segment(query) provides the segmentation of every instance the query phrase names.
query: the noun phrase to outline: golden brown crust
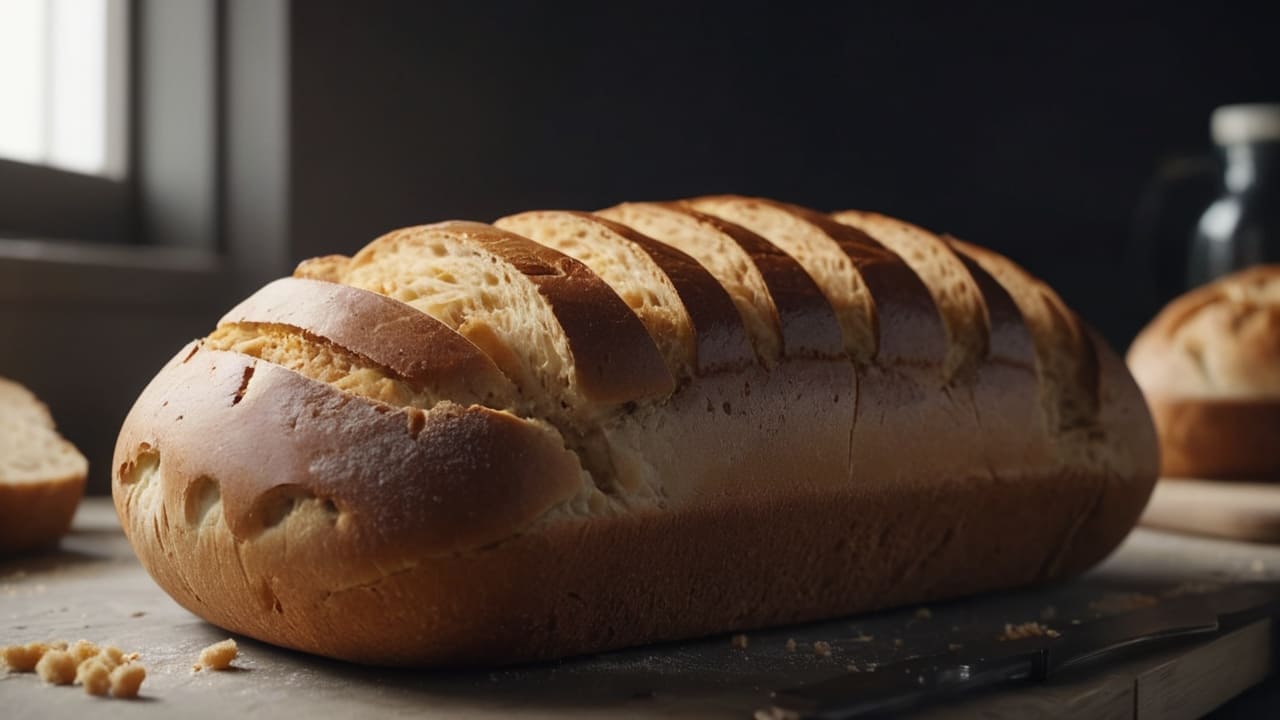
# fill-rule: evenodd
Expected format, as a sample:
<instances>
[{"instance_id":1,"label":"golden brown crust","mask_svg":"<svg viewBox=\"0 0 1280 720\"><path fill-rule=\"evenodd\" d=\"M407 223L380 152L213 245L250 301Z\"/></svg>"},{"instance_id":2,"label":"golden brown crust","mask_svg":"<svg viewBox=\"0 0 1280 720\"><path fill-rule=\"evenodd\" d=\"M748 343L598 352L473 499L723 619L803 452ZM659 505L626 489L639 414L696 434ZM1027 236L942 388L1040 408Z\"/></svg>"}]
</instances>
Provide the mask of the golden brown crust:
<instances>
[{"instance_id":1,"label":"golden brown crust","mask_svg":"<svg viewBox=\"0 0 1280 720\"><path fill-rule=\"evenodd\" d=\"M427 412L376 405L273 365L238 354L204 350L194 343L178 354L145 389L123 425L113 464L117 507L128 529L149 502L160 503L171 529L200 520L189 515L202 500L191 493L209 492L236 541L249 541L286 519L276 512L296 509L300 500L314 500L329 515L342 541L294 548L317 564L313 573L343 575L343 563L382 564L405 552L428 554L472 549L510 537L582 489L578 462L553 430L498 411L445 403Z\"/></svg>"},{"instance_id":2,"label":"golden brown crust","mask_svg":"<svg viewBox=\"0 0 1280 720\"><path fill-rule=\"evenodd\" d=\"M682 203L653 203L670 211L682 213L695 218L729 237L745 251L761 275L777 309L784 357L806 357L833 358L843 354L839 327L832 308L825 300L812 279L795 260L764 238L738 225L698 211Z\"/></svg>"},{"instance_id":3,"label":"golden brown crust","mask_svg":"<svg viewBox=\"0 0 1280 720\"><path fill-rule=\"evenodd\" d=\"M742 320L728 294L709 272L688 255L675 248L648 237L622 224L588 213L576 213L581 216L606 226L641 248L664 272L676 288L692 320L697 344L697 367L700 374L743 369L756 361Z\"/></svg>"},{"instance_id":4,"label":"golden brown crust","mask_svg":"<svg viewBox=\"0 0 1280 720\"><path fill-rule=\"evenodd\" d=\"M500 258L528 278L548 301L565 335L573 355L579 389L587 399L604 404L616 404L665 396L674 389L674 382L658 349L639 320L609 286L577 260L523 237L482 223L452 221L428 226L426 230L448 234L479 247ZM351 267L357 267L380 250L381 238L371 243L353 257ZM383 237L401 242L413 240L418 236L400 231Z\"/></svg>"},{"instance_id":5,"label":"golden brown crust","mask_svg":"<svg viewBox=\"0 0 1280 720\"><path fill-rule=\"evenodd\" d=\"M1280 479L1280 446L1274 441L1280 428L1280 264L1249 268L1188 292L1169 303L1136 338L1127 355L1128 364L1146 396L1158 429L1163 457L1162 474L1171 477L1271 480Z\"/></svg>"},{"instance_id":6,"label":"golden brown crust","mask_svg":"<svg viewBox=\"0 0 1280 720\"><path fill-rule=\"evenodd\" d=\"M283 278L270 283L235 307L222 318L219 324L265 324L290 326L335 344L374 363L419 388L445 386L439 391L460 402L510 401L517 391L488 356L464 337L433 318L389 297L344 285L299 278Z\"/></svg>"},{"instance_id":7,"label":"golden brown crust","mask_svg":"<svg viewBox=\"0 0 1280 720\"><path fill-rule=\"evenodd\" d=\"M975 372L945 377L946 335L932 298L901 258L817 215L863 274L879 317L880 350L867 365L851 362L835 312L802 266L770 242L735 225L669 205L735 239L761 272L777 306L786 352L766 363L698 375L668 394L641 398L636 388L661 389L648 368L667 366L634 313L627 327L593 325L623 302L579 262L488 226L458 223L446 225L522 271L556 307L574 356L594 358L595 403L632 401L603 409L588 402L581 429L593 442L571 445L545 421L445 401L426 412L374 403L245 355L188 347L160 372L126 420L114 461L115 499L127 532L148 570L180 603L213 622L258 639L335 657L380 664L463 665L508 663L824 617L1056 579L1082 569L1115 548L1136 519L1155 479L1155 439L1145 407L1122 363L1069 311L1051 309L1026 320L1007 279L974 258L968 265L985 301L991 341ZM1094 412L1066 430L1048 421L1036 390L1041 350L1073 353L1069 391L1095 397ZM278 309L268 311L390 368L395 340L357 337L358 322ZM610 371L638 345L637 330L652 354ZM607 451L607 462L586 459L592 449ZM1037 309L1054 305L1034 291ZM353 294L350 308L373 301Z\"/></svg>"},{"instance_id":8,"label":"golden brown crust","mask_svg":"<svg viewBox=\"0 0 1280 720\"><path fill-rule=\"evenodd\" d=\"M86 479L84 474L79 473L66 477L40 482L0 483L0 556L17 553L56 543L68 531L83 493Z\"/></svg>"}]
</instances>

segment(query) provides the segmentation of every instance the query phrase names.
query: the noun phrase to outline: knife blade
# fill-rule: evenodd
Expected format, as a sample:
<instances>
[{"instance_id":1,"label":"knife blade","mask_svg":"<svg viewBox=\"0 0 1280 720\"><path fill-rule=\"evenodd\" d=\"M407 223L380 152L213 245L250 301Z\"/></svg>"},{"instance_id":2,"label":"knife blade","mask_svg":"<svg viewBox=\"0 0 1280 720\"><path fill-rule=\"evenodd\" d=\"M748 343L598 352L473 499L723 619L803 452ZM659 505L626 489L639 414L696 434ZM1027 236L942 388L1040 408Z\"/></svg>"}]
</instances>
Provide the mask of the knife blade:
<instances>
[{"instance_id":1,"label":"knife blade","mask_svg":"<svg viewBox=\"0 0 1280 720\"><path fill-rule=\"evenodd\" d=\"M756 717L792 720L840 720L874 714L901 711L930 700L1016 683L1042 681L1061 671L1111 659L1134 650L1196 637L1201 639L1221 635L1273 614L1280 605L1280 584L1258 583L1234 586L1210 593L1167 598L1153 606L1076 625L1057 637L1037 636L1011 640L992 639L967 645L964 653L948 652L919 656L880 666L873 672L849 673L775 693L772 705L759 711Z\"/></svg>"}]
</instances>

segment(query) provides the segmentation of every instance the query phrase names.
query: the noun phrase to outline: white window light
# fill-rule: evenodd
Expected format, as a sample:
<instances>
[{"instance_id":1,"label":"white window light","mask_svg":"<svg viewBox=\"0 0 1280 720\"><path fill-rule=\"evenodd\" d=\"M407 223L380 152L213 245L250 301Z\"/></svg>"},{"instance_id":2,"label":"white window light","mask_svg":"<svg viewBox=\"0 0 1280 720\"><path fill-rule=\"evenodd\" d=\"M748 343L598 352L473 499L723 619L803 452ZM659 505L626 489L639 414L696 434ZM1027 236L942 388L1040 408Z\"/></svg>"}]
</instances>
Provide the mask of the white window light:
<instances>
[{"instance_id":1,"label":"white window light","mask_svg":"<svg viewBox=\"0 0 1280 720\"><path fill-rule=\"evenodd\" d=\"M0 158L51 166L70 171L120 178L126 173L127 49L127 0L0 0Z\"/></svg>"}]
</instances>

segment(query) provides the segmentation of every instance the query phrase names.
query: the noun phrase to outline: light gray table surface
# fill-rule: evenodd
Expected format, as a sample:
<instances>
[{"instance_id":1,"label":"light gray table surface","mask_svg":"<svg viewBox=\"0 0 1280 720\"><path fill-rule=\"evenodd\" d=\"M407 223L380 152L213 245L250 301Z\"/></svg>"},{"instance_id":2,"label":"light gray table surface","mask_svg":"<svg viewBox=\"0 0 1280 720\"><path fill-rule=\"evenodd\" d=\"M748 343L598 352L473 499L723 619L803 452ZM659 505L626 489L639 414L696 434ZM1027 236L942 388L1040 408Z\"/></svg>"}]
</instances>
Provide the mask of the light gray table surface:
<instances>
[{"instance_id":1,"label":"light gray table surface","mask_svg":"<svg viewBox=\"0 0 1280 720\"><path fill-rule=\"evenodd\" d=\"M0 644L59 638L84 638L140 652L149 674L140 701L88 698L80 688L46 687L32 674L0 674L0 718L125 717L243 718L289 716L316 718L377 717L476 718L529 717L748 717L769 698L769 691L846 672L847 666L880 663L999 633L1005 623L1049 618L1045 624L1066 628L1072 619L1085 621L1123 606L1134 593L1158 596L1175 588L1280 579L1280 548L1189 537L1138 529L1109 560L1080 579L1055 586L930 605L926 614L916 608L750 633L747 649L733 647L728 636L629 650L551 664L485 672L451 673L366 668L292 652L243 638L235 672L191 672L200 648L230 635L182 609L153 583L134 557L106 498L93 498L83 503L72 532L56 551L0 561ZM813 653L812 642L829 641L834 651L826 658ZM797 641L798 651L785 650L790 637Z\"/></svg>"}]
</instances>

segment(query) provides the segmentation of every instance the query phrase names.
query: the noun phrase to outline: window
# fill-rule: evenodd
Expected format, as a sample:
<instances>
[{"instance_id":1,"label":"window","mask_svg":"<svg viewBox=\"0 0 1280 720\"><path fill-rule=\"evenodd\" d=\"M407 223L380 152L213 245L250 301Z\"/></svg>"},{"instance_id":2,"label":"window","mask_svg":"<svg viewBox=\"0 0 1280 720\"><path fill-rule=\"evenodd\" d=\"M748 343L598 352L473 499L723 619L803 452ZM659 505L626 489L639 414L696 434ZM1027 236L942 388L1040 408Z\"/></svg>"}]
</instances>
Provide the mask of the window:
<instances>
[{"instance_id":1,"label":"window","mask_svg":"<svg viewBox=\"0 0 1280 720\"><path fill-rule=\"evenodd\" d=\"M125 0L6 0L0 4L0 106L0 158L122 180L126 172L127 74L127 25Z\"/></svg>"},{"instance_id":2,"label":"window","mask_svg":"<svg viewBox=\"0 0 1280 720\"><path fill-rule=\"evenodd\" d=\"M0 8L0 152L0 237L50 239L54 238L127 243L137 235L129 146L130 13L134 0L2 0Z\"/></svg>"}]
</instances>

